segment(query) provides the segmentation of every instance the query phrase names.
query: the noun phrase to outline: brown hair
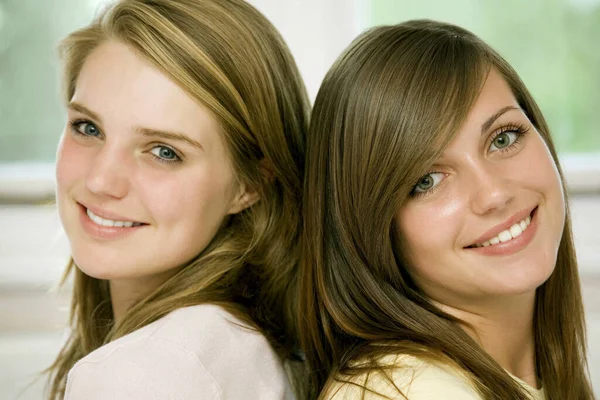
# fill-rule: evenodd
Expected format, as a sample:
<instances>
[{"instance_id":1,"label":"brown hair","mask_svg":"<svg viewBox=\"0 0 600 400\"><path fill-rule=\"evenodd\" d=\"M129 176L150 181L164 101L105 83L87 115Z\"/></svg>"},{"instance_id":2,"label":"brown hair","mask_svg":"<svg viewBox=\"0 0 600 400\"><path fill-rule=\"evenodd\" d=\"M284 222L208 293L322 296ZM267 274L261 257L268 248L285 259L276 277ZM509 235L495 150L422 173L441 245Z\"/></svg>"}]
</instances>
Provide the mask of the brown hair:
<instances>
[{"instance_id":1,"label":"brown hair","mask_svg":"<svg viewBox=\"0 0 600 400\"><path fill-rule=\"evenodd\" d=\"M95 279L82 273L71 260L66 275L75 274L71 315L71 336L50 368L51 378L50 399L63 398L67 374L76 361L104 344L138 329L181 307L205 303L221 305L263 333L283 359L295 358L297 345L294 315L295 306L291 288L295 285L299 255L298 236L305 136L308 125L309 102L294 60L280 35L267 19L243 0L124 0L112 4L101 12L90 25L69 35L62 43L60 49L64 64L65 101L72 99L79 73L88 55L101 43L111 39L125 44L175 82L210 110L219 123L237 178L260 194L260 201L249 208L228 218L209 245L174 276L132 307L118 324L114 324L107 281Z\"/></svg>"},{"instance_id":2,"label":"brown hair","mask_svg":"<svg viewBox=\"0 0 600 400\"><path fill-rule=\"evenodd\" d=\"M402 241L393 227L393 219L400 206L406 201L414 183L425 174L463 123L476 99L492 67L504 77L519 104L545 141L557 166L558 158L546 123L538 107L515 71L496 52L470 32L454 25L418 19L393 26L377 27L359 36L329 70L316 99L308 137L304 193L303 254L299 292L302 297L300 318L302 343L310 370L310 384L314 397L338 376L356 376L384 368L378 362L385 354L407 354L458 366L469 376L480 395L486 399L526 399L528 395L459 325L459 321L432 304L407 273L405 258L394 244ZM544 384L547 399L591 399L593 395L587 376L585 322L568 209L554 273L537 291L534 324L536 370Z\"/></svg>"}]
</instances>

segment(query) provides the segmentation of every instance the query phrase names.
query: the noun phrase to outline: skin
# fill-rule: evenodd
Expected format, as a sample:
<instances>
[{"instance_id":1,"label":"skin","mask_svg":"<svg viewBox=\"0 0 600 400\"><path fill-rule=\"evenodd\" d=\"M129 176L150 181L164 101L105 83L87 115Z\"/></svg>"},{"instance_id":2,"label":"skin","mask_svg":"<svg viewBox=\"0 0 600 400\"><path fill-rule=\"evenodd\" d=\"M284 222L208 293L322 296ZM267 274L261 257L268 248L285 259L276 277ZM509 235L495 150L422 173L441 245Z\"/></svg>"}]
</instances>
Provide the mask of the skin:
<instances>
[{"instance_id":1,"label":"skin","mask_svg":"<svg viewBox=\"0 0 600 400\"><path fill-rule=\"evenodd\" d=\"M75 264L86 274L94 278L109 280L115 318L119 319L131 304L157 287L203 250L212 239L227 216L239 212L257 200L256 194L237 181L217 122L209 111L163 74L124 45L110 40L98 46L88 57L77 79L75 92L68 106L68 122L60 143L57 156L57 200L60 217L70 243ZM125 219L145 223L131 234L115 238L101 238L86 231L82 222L87 208L114 214ZM163 137L148 130L168 131L182 135L184 140ZM179 158L181 162L165 162Z\"/></svg>"},{"instance_id":2,"label":"skin","mask_svg":"<svg viewBox=\"0 0 600 400\"><path fill-rule=\"evenodd\" d=\"M474 331L467 330L505 369L534 386L538 386L535 370L532 324L535 291L553 272L565 219L565 202L558 172L545 142L520 108L509 87L499 74L492 70L465 123L432 169L433 188L419 196L411 197L399 210L395 222L404 241L410 273L422 289L440 308L474 326ZM491 229L506 221L519 212L537 207L538 230L527 246L510 255L490 255L469 247ZM528 131L515 142L517 134L505 132L502 145L510 145L501 149L494 137L505 126L511 132L516 124ZM502 108L513 107L502 114L482 133L482 125Z\"/></svg>"}]
</instances>

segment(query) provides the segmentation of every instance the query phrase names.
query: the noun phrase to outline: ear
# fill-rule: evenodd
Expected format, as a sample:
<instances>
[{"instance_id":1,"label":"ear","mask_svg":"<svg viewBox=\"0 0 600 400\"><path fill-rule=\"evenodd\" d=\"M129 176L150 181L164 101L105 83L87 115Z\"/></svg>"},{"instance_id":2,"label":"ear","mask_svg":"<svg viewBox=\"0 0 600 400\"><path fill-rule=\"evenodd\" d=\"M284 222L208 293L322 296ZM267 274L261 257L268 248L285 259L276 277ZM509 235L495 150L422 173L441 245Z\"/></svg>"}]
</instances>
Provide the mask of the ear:
<instances>
[{"instance_id":1,"label":"ear","mask_svg":"<svg viewBox=\"0 0 600 400\"><path fill-rule=\"evenodd\" d=\"M244 182L239 185L238 191L231 203L228 213L231 215L236 214L242 211L256 203L260 198L259 194L254 190L246 185Z\"/></svg>"}]
</instances>

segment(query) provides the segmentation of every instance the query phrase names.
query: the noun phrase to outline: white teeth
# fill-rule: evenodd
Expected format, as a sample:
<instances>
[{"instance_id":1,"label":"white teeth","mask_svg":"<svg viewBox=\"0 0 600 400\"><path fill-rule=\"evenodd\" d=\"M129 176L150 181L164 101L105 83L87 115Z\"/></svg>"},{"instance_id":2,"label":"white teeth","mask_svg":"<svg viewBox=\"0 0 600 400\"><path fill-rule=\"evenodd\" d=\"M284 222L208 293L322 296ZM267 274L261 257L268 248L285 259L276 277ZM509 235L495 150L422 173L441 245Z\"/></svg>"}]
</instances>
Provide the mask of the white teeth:
<instances>
[{"instance_id":1,"label":"white teeth","mask_svg":"<svg viewBox=\"0 0 600 400\"><path fill-rule=\"evenodd\" d=\"M506 242L512 239L512 237L509 231L505 230L506 231L503 231L498 234L498 237L502 243Z\"/></svg>"},{"instance_id":2,"label":"white teeth","mask_svg":"<svg viewBox=\"0 0 600 400\"><path fill-rule=\"evenodd\" d=\"M522 231L524 231L528 225L529 224L525 221L527 220L524 220L520 222L519 225Z\"/></svg>"},{"instance_id":3,"label":"white teeth","mask_svg":"<svg viewBox=\"0 0 600 400\"><path fill-rule=\"evenodd\" d=\"M87 208L87 215L92 221L98 225L109 227L126 227L139 226L143 224L135 222L127 221L116 221L102 218L94 214Z\"/></svg>"},{"instance_id":4,"label":"white teeth","mask_svg":"<svg viewBox=\"0 0 600 400\"><path fill-rule=\"evenodd\" d=\"M520 224L516 224L510 227L510 233L513 239L521 235L523 231L520 226Z\"/></svg>"},{"instance_id":5,"label":"white teeth","mask_svg":"<svg viewBox=\"0 0 600 400\"><path fill-rule=\"evenodd\" d=\"M531 222L531 217L529 216L521 221L513 225L508 229L501 232L496 236L483 243L479 243L474 247L487 247L490 245L495 245L502 242L503 243L511 240L521 235L527 228Z\"/></svg>"}]
</instances>

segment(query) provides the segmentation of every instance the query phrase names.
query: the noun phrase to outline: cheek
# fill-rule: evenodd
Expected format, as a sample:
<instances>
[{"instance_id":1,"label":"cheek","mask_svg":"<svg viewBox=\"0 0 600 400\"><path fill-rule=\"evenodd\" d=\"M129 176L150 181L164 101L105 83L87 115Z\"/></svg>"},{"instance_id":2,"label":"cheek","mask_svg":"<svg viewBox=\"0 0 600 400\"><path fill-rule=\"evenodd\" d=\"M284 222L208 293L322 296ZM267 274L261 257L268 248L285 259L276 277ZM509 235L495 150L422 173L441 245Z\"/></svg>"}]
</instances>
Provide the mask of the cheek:
<instances>
[{"instance_id":1,"label":"cheek","mask_svg":"<svg viewBox=\"0 0 600 400\"><path fill-rule=\"evenodd\" d=\"M565 210L565 202L563 189L559 173L549 150L540 136L538 135L535 139L530 147L526 157L521 157L523 163L515 169L517 171L516 176L528 187L542 195L551 209L551 214L557 217L564 222Z\"/></svg>"},{"instance_id":2,"label":"cheek","mask_svg":"<svg viewBox=\"0 0 600 400\"><path fill-rule=\"evenodd\" d=\"M397 217L397 226L405 243L403 252L409 259L415 269L420 270L431 268L453 252L461 225L461 210L463 206L459 197L450 194L431 203L419 203L407 204L402 208Z\"/></svg>"},{"instance_id":3,"label":"cheek","mask_svg":"<svg viewBox=\"0 0 600 400\"><path fill-rule=\"evenodd\" d=\"M545 161L541 161L540 164L544 164L544 168L541 168L540 179L541 183L546 187L549 192L556 196L559 203L561 203L562 208L564 208L564 196L561 179L559 174L558 169L549 151L544 144L542 152Z\"/></svg>"},{"instance_id":4,"label":"cheek","mask_svg":"<svg viewBox=\"0 0 600 400\"><path fill-rule=\"evenodd\" d=\"M65 132L60 141L57 152L56 173L56 181L59 194L71 188L71 186L83 176L86 169L86 165L91 158L86 154L85 149L75 143L68 132Z\"/></svg>"},{"instance_id":5,"label":"cheek","mask_svg":"<svg viewBox=\"0 0 600 400\"><path fill-rule=\"evenodd\" d=\"M538 150L537 163L538 167L535 170L539 173L531 175L531 181L536 182L539 193L541 192L549 209L548 212L549 218L553 218L555 221L557 240L558 244L563 232L566 215L566 206L564 193L561 179L556 165L545 143L540 140L541 144Z\"/></svg>"},{"instance_id":6,"label":"cheek","mask_svg":"<svg viewBox=\"0 0 600 400\"><path fill-rule=\"evenodd\" d=\"M177 225L188 230L202 229L220 223L229 200L227 186L228 179L223 178L222 173L214 171L199 171L190 169L176 173L171 173L166 176L145 175L138 178L142 201L151 212L152 217L158 225Z\"/></svg>"}]
</instances>

